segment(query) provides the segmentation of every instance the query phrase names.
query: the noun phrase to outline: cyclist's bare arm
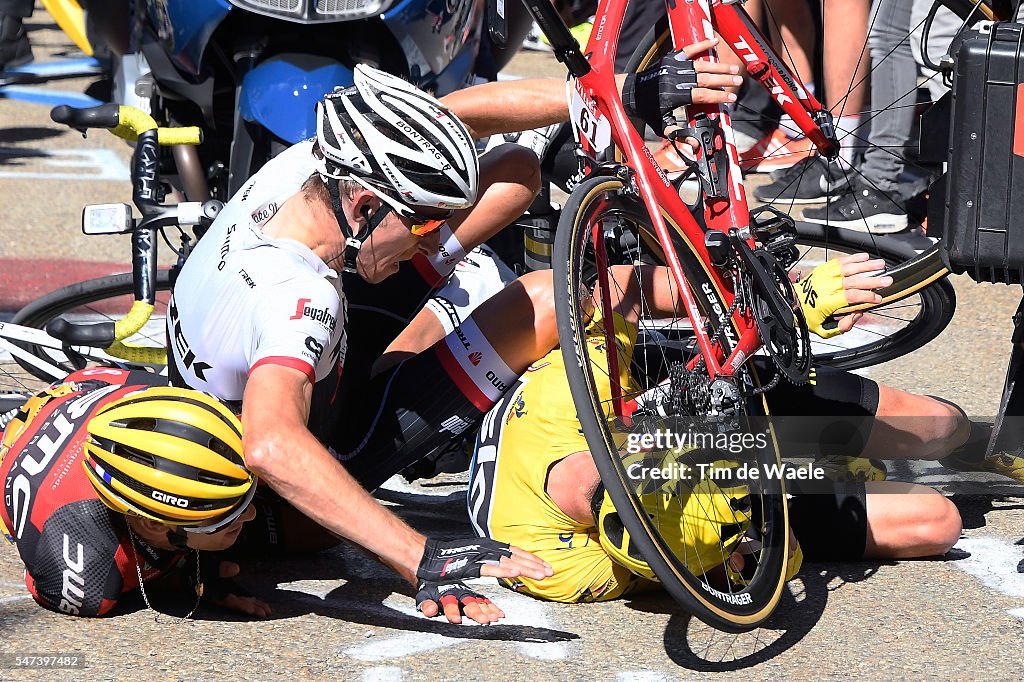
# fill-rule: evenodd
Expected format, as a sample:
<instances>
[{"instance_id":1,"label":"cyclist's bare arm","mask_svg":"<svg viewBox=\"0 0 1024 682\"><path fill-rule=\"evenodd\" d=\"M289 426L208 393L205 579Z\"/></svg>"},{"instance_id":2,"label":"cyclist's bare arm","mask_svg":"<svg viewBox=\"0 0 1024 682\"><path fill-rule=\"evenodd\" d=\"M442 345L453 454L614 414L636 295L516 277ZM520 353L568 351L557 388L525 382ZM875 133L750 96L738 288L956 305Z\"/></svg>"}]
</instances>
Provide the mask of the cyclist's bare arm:
<instances>
[{"instance_id":1,"label":"cyclist's bare arm","mask_svg":"<svg viewBox=\"0 0 1024 682\"><path fill-rule=\"evenodd\" d=\"M243 399L243 448L247 463L278 493L305 515L325 528L366 548L378 556L412 584L425 541L424 537L376 502L342 467L306 428L313 385L300 370L276 365L263 365L251 371Z\"/></svg>"},{"instance_id":2,"label":"cyclist's bare arm","mask_svg":"<svg viewBox=\"0 0 1024 682\"><path fill-rule=\"evenodd\" d=\"M417 585L416 572L422 558L426 538L378 503L311 434L306 426L313 386L302 371L282 366L264 365L254 369L249 376L243 399L243 446L247 464L278 493L305 515L325 528L369 550L413 585ZM482 566L481 575L496 577L529 576L539 580L550 574L544 563L527 553L513 547L513 556L501 559L500 564ZM480 622L492 622L502 614L493 604L466 609L466 615ZM437 613L436 606L422 609L429 616Z\"/></svg>"},{"instance_id":3,"label":"cyclist's bare arm","mask_svg":"<svg viewBox=\"0 0 1024 682\"><path fill-rule=\"evenodd\" d=\"M471 134L478 139L501 133L522 131L568 121L569 114L565 80L553 78L489 82L454 92L440 99L470 130ZM698 73L698 86L692 90L693 102L699 104L718 104L733 101L735 97L721 89L739 85L742 81L735 65L699 61L695 66ZM718 40L700 42L683 49L690 58L715 46ZM620 88L625 76L618 76Z\"/></svg>"}]
</instances>

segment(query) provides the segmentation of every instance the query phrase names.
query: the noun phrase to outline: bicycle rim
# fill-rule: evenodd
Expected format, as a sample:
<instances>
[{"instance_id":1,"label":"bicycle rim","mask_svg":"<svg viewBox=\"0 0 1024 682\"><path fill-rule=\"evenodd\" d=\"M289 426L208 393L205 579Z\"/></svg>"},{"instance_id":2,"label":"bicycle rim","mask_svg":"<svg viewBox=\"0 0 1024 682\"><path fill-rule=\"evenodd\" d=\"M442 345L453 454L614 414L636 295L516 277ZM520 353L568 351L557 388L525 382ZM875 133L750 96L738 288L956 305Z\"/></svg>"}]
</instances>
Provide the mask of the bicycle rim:
<instances>
[{"instance_id":1,"label":"bicycle rim","mask_svg":"<svg viewBox=\"0 0 1024 682\"><path fill-rule=\"evenodd\" d=\"M871 238L863 233L840 229L828 230L824 226L807 223L797 223L799 259L790 271L792 276L805 275L817 265L831 258L862 252L871 245L875 257L885 260L886 273L894 277L894 284L888 289L899 291L899 295L883 299L882 303L863 307L863 316L851 331L827 340L812 336L812 350L816 364L826 364L840 369L853 370L888 361L909 353L925 345L941 333L952 319L955 309L955 291L949 279L940 277L930 281L921 268L929 262L914 259L915 253L901 242L888 238Z\"/></svg>"},{"instance_id":2,"label":"bicycle rim","mask_svg":"<svg viewBox=\"0 0 1024 682\"><path fill-rule=\"evenodd\" d=\"M913 228L896 236L909 250L905 258L897 262L887 259L889 266L887 272L894 280L892 285L879 291L883 298L879 305L888 305L910 296L946 276L949 272L942 262L936 244L941 235L942 225L932 225L928 230L916 226L923 209L919 204L908 221ZM837 188L823 193L823 200L815 205L798 203L795 196L802 183L816 181L808 172L790 172L789 180L780 184L774 196L761 194L751 205L770 205L801 220L803 209L810 207L819 208L842 192ZM960 27L971 26L982 20L1007 21L1013 14L1013 3L1002 0L938 0L938 4L952 11L961 21ZM671 44L666 22L662 21L650 30L631 58L628 71L645 68L666 52ZM901 108L927 105L929 101L917 102L915 86L914 92L896 93L898 97L892 104L880 106L862 116L863 130L853 131L859 146L867 148L867 120ZM922 186L925 171L913 162L914 144L906 144L897 149L887 149L878 151L899 159L919 172L918 189ZM885 258L888 244L876 245L879 238L867 231L860 242L862 251ZM833 221L825 220L821 229L828 232L846 228ZM869 309L873 305L864 304L840 310L840 314ZM853 88L849 87L832 98L842 103ZM856 169L847 167L844 180L858 176ZM733 121L743 119L743 107L739 104ZM778 23L769 15L766 23L778 30ZM846 240L840 240L837 251L844 254ZM748 183L748 198L759 191ZM778 50L781 56L789 57L784 45ZM906 217L907 210L896 212ZM821 244L828 253L829 244ZM933 36L928 44L936 44ZM833 113L840 114L841 106ZM806 78L810 74L797 74ZM766 183L763 178L757 184ZM859 79L850 83L859 84Z\"/></svg>"},{"instance_id":3,"label":"bicycle rim","mask_svg":"<svg viewBox=\"0 0 1024 682\"><path fill-rule=\"evenodd\" d=\"M945 34L934 23L923 37L926 21L916 15L889 38L879 38L872 52L866 36L857 36L857 67L846 79L832 78L843 85L829 94L827 75L817 74L818 91L838 122L841 115L861 113L858 121L839 131L839 138L856 154L853 162L839 160L828 165L815 156L805 157L799 143L787 143L786 148L767 148L761 160L779 168L767 176L748 176L747 186L754 205L769 205L802 220L821 225L825 230L855 230L865 233L862 250L876 257L886 258L886 241L895 237L913 250L900 262L890 262L895 283L882 293L885 305L911 295L947 274L934 245L942 235L942 224L927 225L926 215L929 186L942 172L940 162L923 160L917 145L919 117L934 103L942 82L941 74L924 69L924 84L914 77L899 85L894 79L890 101L876 101L881 95L876 91L873 98L867 83L887 79L886 73L914 69L909 52L914 45L934 56L947 48L949 36L970 28L981 21L1006 19L1013 12L1008 3L998 0L937 0L936 5L953 12ZM830 41L851 42L850 27L846 25L839 41L827 22L837 20L823 11L821 1L816 14L823 23L820 51L827 54ZM790 64L800 61L797 49L781 44L777 52ZM886 22L880 12L868 14L868 33ZM765 20L774 34L780 36L779 19L768 10ZM896 132L883 137L868 132L872 126ZM807 83L816 76L805 68L796 75ZM748 153L748 162L758 160L757 155Z\"/></svg>"},{"instance_id":4,"label":"bicycle rim","mask_svg":"<svg viewBox=\"0 0 1024 682\"><path fill-rule=\"evenodd\" d=\"M788 515L780 480L753 482L734 519L720 519L717 549L690 539L704 536L725 495L712 488L700 488L699 478L685 476L680 467L715 461L730 467L736 456L705 450L666 449L645 452L644 461L675 462L675 479L654 484L664 491L666 484L678 493L662 512L645 505L651 481L639 480L626 471L619 445L640 434L640 422L609 417L614 411L608 396L612 374L622 375L628 361L628 379L623 379L623 398L629 402L656 394L668 368L688 351L677 343L676 332L687 324L684 320L656 315L641 302L638 342L632 347L618 335L611 342L617 352L592 355L585 348L608 342L601 323L591 321L588 293L594 284L616 295L622 291L621 274L639 271L596 267L591 230L629 231L646 241L653 233L642 205L619 195L623 183L613 178L599 177L587 179L576 188L562 212L554 250L555 299L560 338L568 379L582 428L603 481L636 550L645 559L672 597L699 619L721 630L740 632L755 628L772 613L782 592L788 544ZM697 291L716 290L701 261L687 250L679 253L688 282ZM754 542L728 543L726 529L744 523L748 524L744 538L756 537L761 547L748 553ZM722 563L739 551L747 568L742 576L727 577ZM774 443L754 456L756 466L779 463ZM658 422L662 426L688 424L693 415L677 412ZM665 518L682 509L682 526L673 526L676 537L667 537ZM598 296L599 321L612 319L602 297ZM610 358L621 359L623 371L613 372ZM718 318L712 315L704 320L712 329L718 326ZM721 296L715 295L705 306L722 305ZM609 263L633 261L612 256ZM683 506L696 503L688 515Z\"/></svg>"},{"instance_id":5,"label":"bicycle rim","mask_svg":"<svg viewBox=\"0 0 1024 682\"><path fill-rule=\"evenodd\" d=\"M62 317L72 322L85 323L94 323L120 320L130 310L133 300L133 278L131 272L85 281L59 289L38 299L19 311L11 321L16 324L43 330L51 320ZM159 270L157 276L157 293L154 311L148 323L136 334L125 341L130 344L158 348L165 347L166 333L165 321L171 283L169 271ZM81 362L65 353L32 344L25 349L70 373L78 369ZM51 377L44 375L36 368L15 358L19 365L32 375L45 381L50 381Z\"/></svg>"}]
</instances>

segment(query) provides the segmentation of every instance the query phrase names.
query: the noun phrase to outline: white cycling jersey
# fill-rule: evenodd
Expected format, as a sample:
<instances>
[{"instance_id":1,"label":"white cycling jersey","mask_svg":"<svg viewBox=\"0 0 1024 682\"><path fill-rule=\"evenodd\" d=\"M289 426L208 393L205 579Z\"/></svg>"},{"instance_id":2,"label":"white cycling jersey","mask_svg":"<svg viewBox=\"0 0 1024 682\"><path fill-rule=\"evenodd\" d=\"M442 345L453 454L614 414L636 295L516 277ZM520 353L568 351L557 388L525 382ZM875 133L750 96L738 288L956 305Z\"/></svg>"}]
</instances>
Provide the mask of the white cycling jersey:
<instances>
[{"instance_id":1,"label":"white cycling jersey","mask_svg":"<svg viewBox=\"0 0 1024 682\"><path fill-rule=\"evenodd\" d=\"M189 256L175 284L167 320L173 370L172 375L191 388L206 391L223 400L240 401L250 372L257 366L268 363L300 369L315 383L341 368L346 350L346 306L339 275L303 244L293 240L266 238L262 227L315 170L311 139L294 145L266 164L228 203Z\"/></svg>"}]
</instances>

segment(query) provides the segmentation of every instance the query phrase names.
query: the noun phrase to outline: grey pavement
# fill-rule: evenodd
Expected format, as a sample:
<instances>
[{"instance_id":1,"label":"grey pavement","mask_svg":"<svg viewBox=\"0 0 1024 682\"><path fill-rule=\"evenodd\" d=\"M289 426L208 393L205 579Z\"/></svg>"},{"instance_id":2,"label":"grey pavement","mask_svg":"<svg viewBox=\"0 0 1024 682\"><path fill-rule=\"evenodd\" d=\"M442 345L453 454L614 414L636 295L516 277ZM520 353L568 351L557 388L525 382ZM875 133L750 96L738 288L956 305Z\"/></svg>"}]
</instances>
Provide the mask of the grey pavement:
<instances>
[{"instance_id":1,"label":"grey pavement","mask_svg":"<svg viewBox=\"0 0 1024 682\"><path fill-rule=\"evenodd\" d=\"M72 654L83 657L83 668L61 671L16 669L0 656L0 679L262 679L463 680L516 679L541 680L614 679L622 682L705 677L715 673L746 679L892 678L1021 679L1019 644L1024 616L1024 575L1018 573L1024 529L1024 500L980 478L947 487L964 519L964 537L949 557L933 561L806 565L768 625L748 635L724 635L694 621L662 593L604 604L562 605L543 603L484 583L481 587L509 614L503 624L490 627L451 626L416 615L409 587L354 549L344 548L302 558L246 563L243 583L274 606L273 619L251 623L203 606L194 622L180 623L165 614L158 623L136 598L116 617L85 621L47 612L26 596L19 557L14 547L0 547L0 654ZM125 181L84 176L114 172L129 156L126 145L97 133L84 140L49 123L46 107L0 99L0 258L44 258L57 270L64 259L128 263L126 238L83 238L76 225L83 202L127 201L129 190ZM959 303L954 321L940 337L910 357L870 369L871 378L910 390L944 396L976 415L995 414L1009 349L1010 319L1020 295L1020 288L978 284L955 276ZM455 476L410 487L395 482L379 496L423 531L455 536L469 532L464 509L464 479ZM38 54L68 49L62 35L45 27L47 16L37 11L33 39ZM509 69L516 74L561 73L548 55L526 54ZM85 152L78 179L17 176L26 173L49 173L72 152ZM192 604L155 589L153 603L173 614L183 614ZM89 83L71 81L48 87L82 90ZM919 466L916 473L927 475L933 468Z\"/></svg>"}]
</instances>

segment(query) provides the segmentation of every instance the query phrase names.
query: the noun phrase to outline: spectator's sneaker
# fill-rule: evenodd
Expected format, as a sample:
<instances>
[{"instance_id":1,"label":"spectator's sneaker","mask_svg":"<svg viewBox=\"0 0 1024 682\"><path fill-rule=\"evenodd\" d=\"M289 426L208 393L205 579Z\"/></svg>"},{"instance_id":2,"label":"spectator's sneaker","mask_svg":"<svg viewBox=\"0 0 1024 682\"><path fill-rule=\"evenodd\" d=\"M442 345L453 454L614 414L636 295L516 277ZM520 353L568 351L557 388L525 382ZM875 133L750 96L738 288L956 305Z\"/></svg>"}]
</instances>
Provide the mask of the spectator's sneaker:
<instances>
[{"instance_id":1,"label":"spectator's sneaker","mask_svg":"<svg viewBox=\"0 0 1024 682\"><path fill-rule=\"evenodd\" d=\"M765 202L783 202L793 204L823 202L847 185L846 177L838 169L831 166L820 155L812 155L783 170L771 173L772 182L754 189L753 195L755 199Z\"/></svg>"},{"instance_id":2,"label":"spectator's sneaker","mask_svg":"<svg viewBox=\"0 0 1024 682\"><path fill-rule=\"evenodd\" d=\"M972 458L962 453L956 452L938 461L943 467L963 472L985 472L998 474L1024 484L1024 457L1006 452L996 453L986 458Z\"/></svg>"},{"instance_id":3,"label":"spectator's sneaker","mask_svg":"<svg viewBox=\"0 0 1024 682\"><path fill-rule=\"evenodd\" d=\"M774 129L746 151L740 154L740 165L742 170L747 173L765 173L790 167L809 156L813 148L813 144L808 139L790 139L781 129Z\"/></svg>"},{"instance_id":4,"label":"spectator's sneaker","mask_svg":"<svg viewBox=\"0 0 1024 682\"><path fill-rule=\"evenodd\" d=\"M853 483L857 482L884 481L887 476L887 469L882 461L860 457L830 456L815 461L814 465L822 470L827 478L833 481Z\"/></svg>"},{"instance_id":5,"label":"spectator's sneaker","mask_svg":"<svg viewBox=\"0 0 1024 682\"><path fill-rule=\"evenodd\" d=\"M23 25L22 17L6 16L0 15L0 70L10 67L23 65L34 60L28 37Z\"/></svg>"},{"instance_id":6,"label":"spectator's sneaker","mask_svg":"<svg viewBox=\"0 0 1024 682\"><path fill-rule=\"evenodd\" d=\"M907 215L902 199L894 193L892 195L884 193L858 179L853 182L850 191L838 197L830 203L820 208L810 208L803 211L804 221L877 234L895 233L905 230L908 225Z\"/></svg>"},{"instance_id":7,"label":"spectator's sneaker","mask_svg":"<svg viewBox=\"0 0 1024 682\"><path fill-rule=\"evenodd\" d=\"M543 34L538 25L534 22L529 32L522 42L522 48L526 50L536 51L551 52L551 47L547 42L542 40Z\"/></svg>"}]
</instances>

